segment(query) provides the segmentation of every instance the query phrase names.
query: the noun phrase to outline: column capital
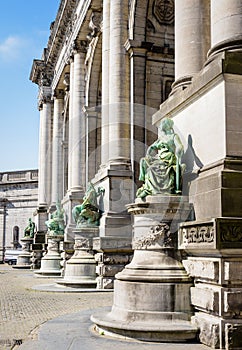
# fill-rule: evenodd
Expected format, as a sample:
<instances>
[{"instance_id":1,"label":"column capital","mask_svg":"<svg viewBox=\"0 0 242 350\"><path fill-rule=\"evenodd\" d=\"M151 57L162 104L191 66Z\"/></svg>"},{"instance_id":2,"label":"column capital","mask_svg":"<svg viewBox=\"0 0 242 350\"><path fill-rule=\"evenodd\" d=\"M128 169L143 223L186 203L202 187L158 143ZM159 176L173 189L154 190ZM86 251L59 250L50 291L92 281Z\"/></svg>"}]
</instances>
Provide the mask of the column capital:
<instances>
[{"instance_id":1,"label":"column capital","mask_svg":"<svg viewBox=\"0 0 242 350\"><path fill-rule=\"evenodd\" d=\"M91 118L89 117L98 118L101 112L101 107L99 106L91 107L91 108L87 106L83 106L82 110L85 115L86 118Z\"/></svg>"},{"instance_id":2,"label":"column capital","mask_svg":"<svg viewBox=\"0 0 242 350\"><path fill-rule=\"evenodd\" d=\"M51 87L43 86L39 88L38 105L39 110L41 110L43 108L43 104L50 103L52 102L52 91Z\"/></svg>"},{"instance_id":3,"label":"column capital","mask_svg":"<svg viewBox=\"0 0 242 350\"><path fill-rule=\"evenodd\" d=\"M71 46L70 55L70 59L72 59L73 58L75 54L82 53L86 54L88 46L88 42L85 40L81 40L75 39L72 44Z\"/></svg>"},{"instance_id":4,"label":"column capital","mask_svg":"<svg viewBox=\"0 0 242 350\"><path fill-rule=\"evenodd\" d=\"M144 42L133 40L128 39L125 43L124 46L126 50L130 55L130 57L133 56L145 56L147 52L152 50L153 44L154 43L148 42Z\"/></svg>"},{"instance_id":5,"label":"column capital","mask_svg":"<svg viewBox=\"0 0 242 350\"><path fill-rule=\"evenodd\" d=\"M53 93L53 97L57 99L64 99L64 97L65 93L63 89L56 89Z\"/></svg>"}]
</instances>

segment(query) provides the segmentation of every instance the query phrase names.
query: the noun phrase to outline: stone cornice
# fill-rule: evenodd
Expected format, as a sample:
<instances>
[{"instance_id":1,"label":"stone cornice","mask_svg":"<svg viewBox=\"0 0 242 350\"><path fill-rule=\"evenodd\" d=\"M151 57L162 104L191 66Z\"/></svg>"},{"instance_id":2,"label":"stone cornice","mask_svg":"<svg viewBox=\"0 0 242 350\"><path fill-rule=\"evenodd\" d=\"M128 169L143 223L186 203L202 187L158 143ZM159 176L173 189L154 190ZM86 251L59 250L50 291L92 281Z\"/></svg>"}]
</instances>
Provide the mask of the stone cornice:
<instances>
[{"instance_id":1,"label":"stone cornice","mask_svg":"<svg viewBox=\"0 0 242 350\"><path fill-rule=\"evenodd\" d=\"M40 75L44 68L45 64L43 60L35 59L34 58L33 62L30 75L30 79L33 83L38 84L39 84Z\"/></svg>"},{"instance_id":2,"label":"stone cornice","mask_svg":"<svg viewBox=\"0 0 242 350\"><path fill-rule=\"evenodd\" d=\"M85 34L81 39L79 34L82 26L83 26L89 9L91 12L90 6L92 2L91 0L86 0L82 2L82 6L79 10L76 18L75 19L75 24L73 25L72 32L70 36L66 36L65 40L66 46L65 52L63 53L63 57L61 58L60 63L56 70L56 74L53 81L53 87L54 89L57 85L63 70L65 66L73 55L73 46L76 39L81 40L79 41L84 40L86 39ZM80 6L80 2L79 5L77 6Z\"/></svg>"},{"instance_id":3,"label":"stone cornice","mask_svg":"<svg viewBox=\"0 0 242 350\"><path fill-rule=\"evenodd\" d=\"M35 83L40 86L38 87L47 86L51 86L51 82L53 77L53 69L47 65L45 64L44 60L39 60L35 59L33 63L30 75L30 80L34 83Z\"/></svg>"},{"instance_id":4,"label":"stone cornice","mask_svg":"<svg viewBox=\"0 0 242 350\"><path fill-rule=\"evenodd\" d=\"M53 90L55 90L58 84L65 67L69 63L72 56L77 50L83 52L83 45L78 45L85 41L90 30L89 26L92 14L101 13L102 0L61 0L57 15L55 21L51 26L51 31L47 46L44 50L42 60L34 60L31 72L30 79L32 82L39 84L40 80L40 72L43 71L43 64L45 63L52 70L53 74L51 85ZM96 22L96 27L91 29L95 32L101 30L101 22L98 26L93 15L92 21Z\"/></svg>"},{"instance_id":5,"label":"stone cornice","mask_svg":"<svg viewBox=\"0 0 242 350\"><path fill-rule=\"evenodd\" d=\"M50 35L47 46L45 60L51 64L55 65L57 59L60 51L64 42L65 42L65 38L67 33L72 31L72 27L74 22L74 14L77 4L77 0L62 0L59 7L55 21L52 26Z\"/></svg>"}]
</instances>

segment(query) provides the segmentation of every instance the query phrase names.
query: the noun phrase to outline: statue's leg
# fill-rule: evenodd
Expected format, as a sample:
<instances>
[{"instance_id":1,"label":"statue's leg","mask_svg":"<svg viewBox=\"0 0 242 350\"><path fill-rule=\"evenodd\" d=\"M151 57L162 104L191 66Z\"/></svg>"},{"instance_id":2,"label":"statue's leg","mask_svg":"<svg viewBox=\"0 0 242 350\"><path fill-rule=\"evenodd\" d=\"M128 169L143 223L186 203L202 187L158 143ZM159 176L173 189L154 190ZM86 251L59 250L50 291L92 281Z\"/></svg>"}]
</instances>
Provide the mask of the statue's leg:
<instances>
[{"instance_id":1,"label":"statue's leg","mask_svg":"<svg viewBox=\"0 0 242 350\"><path fill-rule=\"evenodd\" d=\"M145 182L145 177L147 170L148 166L148 162L147 162L146 158L141 158L140 163L140 169L139 180Z\"/></svg>"},{"instance_id":2,"label":"statue's leg","mask_svg":"<svg viewBox=\"0 0 242 350\"><path fill-rule=\"evenodd\" d=\"M75 207L72 209L72 216L76 224L77 223L79 222L79 217L81 210L81 208Z\"/></svg>"}]
</instances>

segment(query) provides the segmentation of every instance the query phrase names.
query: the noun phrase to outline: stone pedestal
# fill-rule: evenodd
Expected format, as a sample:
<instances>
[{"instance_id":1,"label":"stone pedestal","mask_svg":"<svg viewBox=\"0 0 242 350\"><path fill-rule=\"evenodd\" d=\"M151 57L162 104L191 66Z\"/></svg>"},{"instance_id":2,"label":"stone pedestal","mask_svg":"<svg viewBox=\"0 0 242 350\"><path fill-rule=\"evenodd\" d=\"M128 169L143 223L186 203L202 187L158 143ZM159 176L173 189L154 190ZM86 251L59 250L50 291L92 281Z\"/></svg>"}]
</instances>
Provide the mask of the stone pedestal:
<instances>
[{"instance_id":1,"label":"stone pedestal","mask_svg":"<svg viewBox=\"0 0 242 350\"><path fill-rule=\"evenodd\" d=\"M17 259L17 264L12 266L15 268L17 268L22 269L20 268L26 269L30 269L31 267L31 251L32 247L31 246L33 242L33 238L31 238L28 236L21 238L22 246L22 250L24 251L20 254L19 255Z\"/></svg>"},{"instance_id":2,"label":"stone pedestal","mask_svg":"<svg viewBox=\"0 0 242 350\"><path fill-rule=\"evenodd\" d=\"M96 288L96 263L92 249L92 241L94 237L98 236L99 228L95 226L93 227L75 228L74 233L75 237L74 252L73 256L66 262L63 280L57 281L58 284L65 286L76 288Z\"/></svg>"},{"instance_id":3,"label":"stone pedestal","mask_svg":"<svg viewBox=\"0 0 242 350\"><path fill-rule=\"evenodd\" d=\"M32 244L31 264L31 269L37 270L35 269L40 269L41 263L42 254L44 249L43 248L43 244L37 243L33 243L35 244Z\"/></svg>"},{"instance_id":4,"label":"stone pedestal","mask_svg":"<svg viewBox=\"0 0 242 350\"><path fill-rule=\"evenodd\" d=\"M192 313L190 305L190 289L192 282L188 276L181 262L176 248L177 226L178 222L188 219L190 212L190 206L186 197L178 196L157 196L147 196L146 202L137 199L135 204L128 205L128 210L134 217L134 235L133 240L134 256L132 262L121 272L117 274L114 284L114 302L111 312L92 316L92 320L98 330L105 333L149 341L183 341L195 338L197 328L191 325L190 320Z\"/></svg>"},{"instance_id":5,"label":"stone pedestal","mask_svg":"<svg viewBox=\"0 0 242 350\"><path fill-rule=\"evenodd\" d=\"M98 237L93 240L93 249L98 252L95 255L95 259L97 263L96 271L97 275L96 282L97 280L97 289L113 289L115 277L116 273L121 272L124 268L132 259L133 253L131 242L131 238L123 237Z\"/></svg>"},{"instance_id":6,"label":"stone pedestal","mask_svg":"<svg viewBox=\"0 0 242 350\"><path fill-rule=\"evenodd\" d=\"M189 254L188 259L183 261L183 263L190 276L195 278L195 286L191 288L191 302L197 311L193 317L193 321L200 330L200 341L211 348L242 349L242 343L241 333L242 329L242 315L241 311L242 297L242 218L217 218L206 221L200 221L189 222L181 224L179 232L179 247L184 250Z\"/></svg>"},{"instance_id":7,"label":"stone pedestal","mask_svg":"<svg viewBox=\"0 0 242 350\"><path fill-rule=\"evenodd\" d=\"M64 237L63 235L53 235L47 234L46 238L47 240L47 253L41 260L41 266L40 270L36 271L35 273L38 277L38 275L50 277L55 276L60 276L61 274L61 266L60 262L61 260L60 251L59 246L60 248L60 242L63 241Z\"/></svg>"}]
</instances>

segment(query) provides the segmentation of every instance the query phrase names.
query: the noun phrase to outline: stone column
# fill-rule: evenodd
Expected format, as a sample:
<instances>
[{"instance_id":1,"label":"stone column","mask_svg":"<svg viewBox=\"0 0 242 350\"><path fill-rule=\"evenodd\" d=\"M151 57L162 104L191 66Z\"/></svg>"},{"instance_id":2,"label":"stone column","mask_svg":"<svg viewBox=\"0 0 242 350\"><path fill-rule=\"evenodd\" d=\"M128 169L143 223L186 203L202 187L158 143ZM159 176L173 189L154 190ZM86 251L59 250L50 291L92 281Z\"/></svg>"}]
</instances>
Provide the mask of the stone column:
<instances>
[{"instance_id":1,"label":"stone column","mask_svg":"<svg viewBox=\"0 0 242 350\"><path fill-rule=\"evenodd\" d=\"M104 35L103 60L107 60L109 66L104 68L106 73L102 73L103 85L102 87L104 96L102 111L102 145L102 166L92 181L96 188L100 186L104 188L105 192L102 203L100 201L100 209L103 213L100 222L100 237L95 239L95 249L101 254L105 254L106 260L113 261L112 257L108 258L107 256L112 255L115 250L118 255L122 255L126 249L127 241L131 242L131 228L130 217L125 210L125 205L131 201L132 193L132 176L130 156L131 141L130 136L129 70L128 54L125 49L124 45L128 38L128 0L105 0L103 9L104 23L103 21ZM113 281L117 268L116 264L112 264L106 269L109 269L108 278ZM106 288L106 276L101 272L99 279L98 288ZM119 262L123 260L116 256L115 261ZM107 114L106 103L109 103L108 114L108 119ZM108 283L109 287L113 284ZM106 126L108 123L108 132Z\"/></svg>"},{"instance_id":2,"label":"stone column","mask_svg":"<svg viewBox=\"0 0 242 350\"><path fill-rule=\"evenodd\" d=\"M85 186L85 132L85 115L83 111L83 107L85 103L85 57L86 47L82 43L75 42L74 45L73 56L70 63L70 90L69 113L69 131L68 154L68 191L62 203L67 216L67 225L66 229L67 235L64 240L70 240L74 242L74 237L72 232L75 226L72 216L72 210L74 206L80 203L84 194L83 190L83 186Z\"/></svg>"},{"instance_id":3,"label":"stone column","mask_svg":"<svg viewBox=\"0 0 242 350\"><path fill-rule=\"evenodd\" d=\"M53 143L52 150L53 148L52 155L52 207L63 198L63 163L62 165L63 157L63 150L61 140L62 142L63 124L63 119L64 97L64 90L59 90L55 92L54 103L53 126Z\"/></svg>"},{"instance_id":4,"label":"stone column","mask_svg":"<svg viewBox=\"0 0 242 350\"><path fill-rule=\"evenodd\" d=\"M133 40L126 40L125 47L129 54L130 72L130 88L131 92L130 101L130 121L132 145L131 146L131 161L133 166L134 178L134 184L137 184L139 173L139 161L145 154L147 138L147 134L152 128L147 119L146 121L146 87L145 89L146 81L146 59L147 53L151 44L143 42L143 43ZM134 188L134 193L136 192L136 188Z\"/></svg>"},{"instance_id":5,"label":"stone column","mask_svg":"<svg viewBox=\"0 0 242 350\"><path fill-rule=\"evenodd\" d=\"M110 51L109 60L110 64L109 77L109 162L119 161L120 162L130 160L130 140L129 117L129 90L127 57L125 47L124 49L124 44L127 38L128 1L112 0L110 3L110 32L112 35L110 38Z\"/></svg>"},{"instance_id":6,"label":"stone column","mask_svg":"<svg viewBox=\"0 0 242 350\"><path fill-rule=\"evenodd\" d=\"M213 55L221 51L231 49L242 49L242 4L241 0L230 0L232 1L224 0L217 1L215 0L211 0L211 45L212 47L208 55Z\"/></svg>"},{"instance_id":7,"label":"stone column","mask_svg":"<svg viewBox=\"0 0 242 350\"><path fill-rule=\"evenodd\" d=\"M72 163L71 158L72 160L72 154L71 154L73 147L72 131L73 125L73 93L74 73L74 61L72 56L70 59L70 83L69 87L70 91L69 96L69 123L68 128L69 126L68 139L68 191L70 191L72 183L72 175L71 177L72 171Z\"/></svg>"},{"instance_id":8,"label":"stone column","mask_svg":"<svg viewBox=\"0 0 242 350\"><path fill-rule=\"evenodd\" d=\"M51 182L51 165L52 143L51 137L52 121L52 111L51 92L51 88L45 88L43 99L40 105L40 121L39 144L39 174L38 179L39 183L38 202L38 207L46 207L50 204Z\"/></svg>"},{"instance_id":9,"label":"stone column","mask_svg":"<svg viewBox=\"0 0 242 350\"><path fill-rule=\"evenodd\" d=\"M107 140L109 139L109 126L108 128L109 122L109 62L110 40L110 0L103 0L103 21L102 44L102 112L101 143L102 141L101 150L101 164L106 164L108 160L109 155L108 144Z\"/></svg>"},{"instance_id":10,"label":"stone column","mask_svg":"<svg viewBox=\"0 0 242 350\"><path fill-rule=\"evenodd\" d=\"M39 99L40 121L39 140L39 164L38 187L38 206L34 214L37 233L34 238L34 243L44 243L45 239L46 227L45 222L48 216L47 211L49 206L51 202L51 183L52 161L52 110L51 91L51 87L45 86L40 88Z\"/></svg>"},{"instance_id":11,"label":"stone column","mask_svg":"<svg viewBox=\"0 0 242 350\"><path fill-rule=\"evenodd\" d=\"M71 93L73 96L72 112L70 116L70 129L72 141L72 149L70 149L70 157L69 161L71 162L71 186L70 191L82 191L83 187L85 183L85 150L85 117L82 109L85 103L85 49L80 52L78 51L74 53L73 90Z\"/></svg>"},{"instance_id":12,"label":"stone column","mask_svg":"<svg viewBox=\"0 0 242 350\"><path fill-rule=\"evenodd\" d=\"M173 86L173 89L180 87L185 87L190 84L193 76L200 71L203 65L206 60L206 56L210 45L209 9L209 1L205 0L183 0L185 1L175 0L175 82Z\"/></svg>"}]
</instances>

